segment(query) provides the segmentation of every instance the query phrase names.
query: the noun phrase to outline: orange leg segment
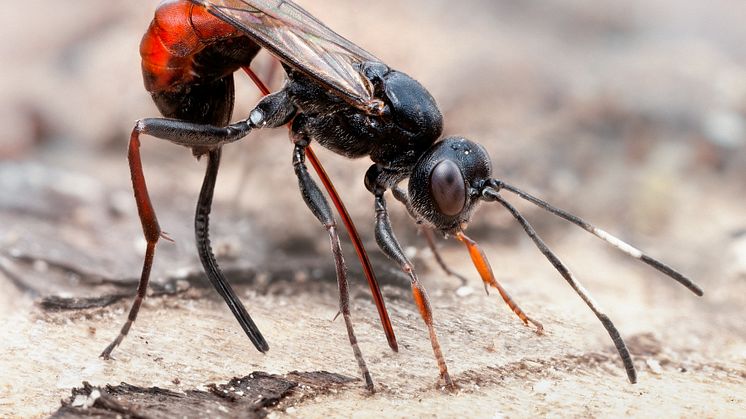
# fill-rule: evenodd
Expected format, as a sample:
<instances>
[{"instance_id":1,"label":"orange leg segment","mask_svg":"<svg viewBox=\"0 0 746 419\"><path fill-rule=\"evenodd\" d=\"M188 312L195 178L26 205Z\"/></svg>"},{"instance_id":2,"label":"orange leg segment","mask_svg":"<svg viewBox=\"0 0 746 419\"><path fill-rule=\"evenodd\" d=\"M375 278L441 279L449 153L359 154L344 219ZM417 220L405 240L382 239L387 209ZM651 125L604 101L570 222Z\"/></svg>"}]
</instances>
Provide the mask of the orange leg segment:
<instances>
[{"instance_id":1,"label":"orange leg segment","mask_svg":"<svg viewBox=\"0 0 746 419\"><path fill-rule=\"evenodd\" d=\"M488 260L483 250L479 247L477 243L471 239L462 232L458 232L455 236L458 240L465 244L468 250L473 263L485 284L497 290L505 302L509 307L521 320L527 326L532 323L536 328L536 334L542 334L544 329L542 324L528 317L507 292L496 280Z\"/></svg>"},{"instance_id":2,"label":"orange leg segment","mask_svg":"<svg viewBox=\"0 0 746 419\"><path fill-rule=\"evenodd\" d=\"M103 351L100 356L105 359L109 359L113 350L120 344L128 333L138 314L141 305L146 295L157 242L161 237L167 240L172 241L160 228L152 203L149 196L142 167L140 152L140 141L139 137L141 129L139 123L133 130L129 143L128 158L136 203L147 245L141 276L138 286L136 297L131 307L126 321L117 337Z\"/></svg>"}]
</instances>

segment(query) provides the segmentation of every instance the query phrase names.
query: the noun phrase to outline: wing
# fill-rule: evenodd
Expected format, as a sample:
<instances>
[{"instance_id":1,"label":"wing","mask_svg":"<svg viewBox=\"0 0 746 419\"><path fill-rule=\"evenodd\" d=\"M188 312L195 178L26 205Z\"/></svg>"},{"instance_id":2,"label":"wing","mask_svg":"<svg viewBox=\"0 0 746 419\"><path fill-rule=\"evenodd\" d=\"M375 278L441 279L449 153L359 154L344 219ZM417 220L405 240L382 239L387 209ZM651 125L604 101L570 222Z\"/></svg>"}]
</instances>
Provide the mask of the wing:
<instances>
[{"instance_id":1,"label":"wing","mask_svg":"<svg viewBox=\"0 0 746 419\"><path fill-rule=\"evenodd\" d=\"M210 13L247 33L256 42L286 64L300 71L326 87L336 92L346 101L352 105L363 110L368 110L378 107L379 101L373 96L373 87L360 71L360 64L367 61L382 62L374 56L333 31L301 7L289 0L191 0L195 3L204 6Z\"/></svg>"}]
</instances>

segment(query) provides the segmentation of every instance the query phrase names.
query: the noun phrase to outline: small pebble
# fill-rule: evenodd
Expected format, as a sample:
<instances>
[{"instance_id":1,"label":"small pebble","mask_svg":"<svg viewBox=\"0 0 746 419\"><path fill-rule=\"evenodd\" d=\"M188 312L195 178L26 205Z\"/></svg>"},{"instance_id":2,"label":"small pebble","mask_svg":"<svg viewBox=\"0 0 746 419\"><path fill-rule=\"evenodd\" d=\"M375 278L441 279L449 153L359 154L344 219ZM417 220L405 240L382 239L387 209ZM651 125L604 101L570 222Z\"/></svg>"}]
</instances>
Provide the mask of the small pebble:
<instances>
[{"instance_id":1,"label":"small pebble","mask_svg":"<svg viewBox=\"0 0 746 419\"><path fill-rule=\"evenodd\" d=\"M474 289L472 287L466 286L460 286L456 291L456 295L459 297L463 298L468 296L474 293Z\"/></svg>"},{"instance_id":2,"label":"small pebble","mask_svg":"<svg viewBox=\"0 0 746 419\"><path fill-rule=\"evenodd\" d=\"M657 360L653 359L649 359L645 361L647 362L646 363L651 372L657 375L659 375L662 373L662 369L660 364Z\"/></svg>"},{"instance_id":3,"label":"small pebble","mask_svg":"<svg viewBox=\"0 0 746 419\"><path fill-rule=\"evenodd\" d=\"M548 393L552 385L551 381L545 380L538 380L533 386L533 391L536 393L544 394Z\"/></svg>"}]
</instances>

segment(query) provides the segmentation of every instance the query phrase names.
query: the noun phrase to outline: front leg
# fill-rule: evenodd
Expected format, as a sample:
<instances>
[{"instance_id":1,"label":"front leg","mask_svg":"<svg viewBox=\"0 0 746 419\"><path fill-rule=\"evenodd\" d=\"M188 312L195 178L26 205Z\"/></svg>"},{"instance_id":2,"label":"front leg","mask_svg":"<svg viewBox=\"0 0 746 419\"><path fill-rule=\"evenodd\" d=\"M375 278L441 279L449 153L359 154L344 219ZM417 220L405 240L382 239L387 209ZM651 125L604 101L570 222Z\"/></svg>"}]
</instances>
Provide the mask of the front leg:
<instances>
[{"instance_id":1,"label":"front leg","mask_svg":"<svg viewBox=\"0 0 746 419\"><path fill-rule=\"evenodd\" d=\"M380 182L369 183L368 185L375 197L375 208L376 218L375 233L377 244L384 254L399 265L402 271L410 277L411 286L414 299L423 320L427 326L433 351L440 371L440 376L444 381L449 390L453 390L455 387L449 375L444 357L434 327L431 305L425 289L418 279L413 266L404 253L393 232L387 211L384 195L385 189Z\"/></svg>"},{"instance_id":2,"label":"front leg","mask_svg":"<svg viewBox=\"0 0 746 419\"><path fill-rule=\"evenodd\" d=\"M462 232L455 235L456 239L464 243L469 250L470 256L482 279L486 293L489 295L489 287L495 288L508 306L519 318L526 326L533 324L536 328L536 333L542 335L544 329L542 324L527 316L497 280L494 275L488 260L482 249ZM463 276L451 270L445 263L437 249L434 236L434 231L431 227L425 226L420 226L434 255L436 260L441 267L448 275L458 277L461 281L464 287L468 280ZM393 186L392 190L394 197L404 205L412 217L416 219L415 213L411 206L407 193L397 186Z\"/></svg>"},{"instance_id":3,"label":"front leg","mask_svg":"<svg viewBox=\"0 0 746 419\"><path fill-rule=\"evenodd\" d=\"M340 311L344 319L350 343L355 357L366 384L366 388L370 391L374 391L373 381L361 352L354 331L349 306L349 295L346 266L344 260L340 242L337 232L337 227L328 202L315 182L309 175L305 161L305 155L309 140L296 138L293 156L293 164L303 198L308 207L328 232L336 269L339 292L339 299Z\"/></svg>"},{"instance_id":4,"label":"front leg","mask_svg":"<svg viewBox=\"0 0 746 419\"><path fill-rule=\"evenodd\" d=\"M436 245L434 228L427 225L417 223L420 230L425 237L429 247L436 261L441 268L447 275L459 279L461 283L461 287L465 287L468 281L464 276L450 269L441 255ZM403 204L412 218L416 221L418 221L417 215L412 207L411 202L406 192L398 186L394 186L392 189L392 193L396 200Z\"/></svg>"}]
</instances>

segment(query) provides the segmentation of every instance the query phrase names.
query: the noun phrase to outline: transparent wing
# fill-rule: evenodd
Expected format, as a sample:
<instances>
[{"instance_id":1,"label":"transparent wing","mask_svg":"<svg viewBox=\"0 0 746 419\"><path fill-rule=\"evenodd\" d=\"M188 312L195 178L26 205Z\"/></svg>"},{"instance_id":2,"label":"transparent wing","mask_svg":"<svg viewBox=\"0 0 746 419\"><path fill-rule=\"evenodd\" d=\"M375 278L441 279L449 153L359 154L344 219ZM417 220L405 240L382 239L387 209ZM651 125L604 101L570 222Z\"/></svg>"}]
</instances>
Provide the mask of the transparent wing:
<instances>
[{"instance_id":1,"label":"transparent wing","mask_svg":"<svg viewBox=\"0 0 746 419\"><path fill-rule=\"evenodd\" d=\"M361 109L370 109L373 101L377 102L373 97L373 88L365 77L361 74L359 65L367 61L381 62L377 58L333 31L301 7L289 0L191 0L195 3L204 6L210 13L244 31L254 40L286 64L304 73L328 88L332 89L352 105Z\"/></svg>"}]
</instances>

